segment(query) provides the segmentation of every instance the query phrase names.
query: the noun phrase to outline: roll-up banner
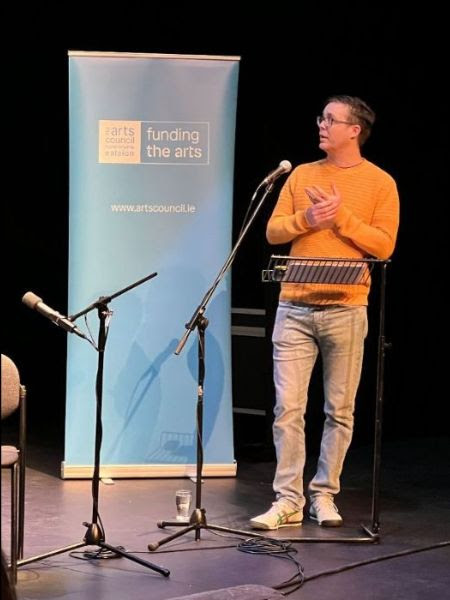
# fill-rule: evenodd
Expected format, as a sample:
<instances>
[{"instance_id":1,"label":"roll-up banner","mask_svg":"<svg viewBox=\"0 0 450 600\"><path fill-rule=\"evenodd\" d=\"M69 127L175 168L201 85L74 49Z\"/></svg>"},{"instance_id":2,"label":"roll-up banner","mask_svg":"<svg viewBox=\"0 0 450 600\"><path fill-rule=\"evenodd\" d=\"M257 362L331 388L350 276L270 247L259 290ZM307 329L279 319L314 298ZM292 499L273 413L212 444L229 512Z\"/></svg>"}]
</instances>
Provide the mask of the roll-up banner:
<instances>
[{"instance_id":1,"label":"roll-up banner","mask_svg":"<svg viewBox=\"0 0 450 600\"><path fill-rule=\"evenodd\" d=\"M70 213L69 218L69 315L77 314L100 298L110 296L156 271L157 276L114 298L107 306L111 312L104 356L102 417L103 433L100 460L102 477L175 477L195 475L197 438L198 342L195 330L178 356L173 353L193 313L225 261L231 249L234 149L239 57L166 55L117 53L69 52ZM205 313L207 317L203 417L204 476L233 476L236 472L233 448L231 380L230 272L214 293ZM93 472L96 410L96 377L98 358L95 348L77 336L68 336L65 454L62 469L63 478L91 477ZM98 315L95 309L75 322L96 341L99 327Z\"/></svg>"}]
</instances>

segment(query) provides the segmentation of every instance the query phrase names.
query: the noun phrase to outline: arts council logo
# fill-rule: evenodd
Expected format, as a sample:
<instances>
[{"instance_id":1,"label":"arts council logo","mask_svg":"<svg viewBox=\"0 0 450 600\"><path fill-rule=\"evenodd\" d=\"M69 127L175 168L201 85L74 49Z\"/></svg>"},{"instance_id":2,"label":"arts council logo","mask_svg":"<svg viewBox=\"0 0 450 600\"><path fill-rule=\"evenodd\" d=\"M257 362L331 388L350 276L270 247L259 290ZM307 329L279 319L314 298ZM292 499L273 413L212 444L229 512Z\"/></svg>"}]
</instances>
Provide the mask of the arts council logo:
<instances>
[{"instance_id":1,"label":"arts council logo","mask_svg":"<svg viewBox=\"0 0 450 600\"><path fill-rule=\"evenodd\" d=\"M141 121L99 120L99 163L141 163Z\"/></svg>"}]
</instances>

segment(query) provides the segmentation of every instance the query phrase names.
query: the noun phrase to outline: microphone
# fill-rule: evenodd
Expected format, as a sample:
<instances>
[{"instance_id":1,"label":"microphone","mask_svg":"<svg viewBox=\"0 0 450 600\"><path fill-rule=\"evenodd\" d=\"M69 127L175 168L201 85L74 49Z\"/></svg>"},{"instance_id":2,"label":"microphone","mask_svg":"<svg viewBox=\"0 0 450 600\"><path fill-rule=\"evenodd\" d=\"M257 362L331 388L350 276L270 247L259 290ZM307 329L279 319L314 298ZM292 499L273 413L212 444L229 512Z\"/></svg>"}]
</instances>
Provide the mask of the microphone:
<instances>
[{"instance_id":1,"label":"microphone","mask_svg":"<svg viewBox=\"0 0 450 600\"><path fill-rule=\"evenodd\" d=\"M278 167L274 170L262 181L261 185L269 185L273 183L277 178L284 174L288 173L293 169L291 164L288 160L284 160L280 162Z\"/></svg>"},{"instance_id":2,"label":"microphone","mask_svg":"<svg viewBox=\"0 0 450 600\"><path fill-rule=\"evenodd\" d=\"M85 339L89 339L83 332L79 330L75 324L68 318L62 315L45 304L43 303L42 299L32 292L26 292L22 299L22 302L31 309L35 310L52 321L58 326L65 330L66 332L73 333Z\"/></svg>"}]
</instances>

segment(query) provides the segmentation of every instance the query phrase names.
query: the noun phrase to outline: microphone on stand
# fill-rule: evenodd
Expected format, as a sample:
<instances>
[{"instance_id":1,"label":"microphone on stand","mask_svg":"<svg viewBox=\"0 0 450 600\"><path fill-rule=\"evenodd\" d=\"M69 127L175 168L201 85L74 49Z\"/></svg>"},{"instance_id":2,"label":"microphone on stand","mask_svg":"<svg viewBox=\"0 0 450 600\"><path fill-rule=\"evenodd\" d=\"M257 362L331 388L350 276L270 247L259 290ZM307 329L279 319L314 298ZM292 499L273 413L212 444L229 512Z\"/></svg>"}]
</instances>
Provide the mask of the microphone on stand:
<instances>
[{"instance_id":1,"label":"microphone on stand","mask_svg":"<svg viewBox=\"0 0 450 600\"><path fill-rule=\"evenodd\" d=\"M241 229L239 233L239 238L242 233L247 223L247 219L251 209L256 199L258 193L263 186L267 187L266 188L266 194L272 190L272 186L275 180L282 175L287 173L292 170L292 164L287 160L283 160L276 169L270 172L261 182L256 189L251 199L242 223Z\"/></svg>"},{"instance_id":2,"label":"microphone on stand","mask_svg":"<svg viewBox=\"0 0 450 600\"><path fill-rule=\"evenodd\" d=\"M69 333L74 333L79 336L90 341L88 337L81 331L77 327L69 318L62 315L45 304L42 299L32 292L28 292L23 296L22 301L25 305L41 314Z\"/></svg>"},{"instance_id":3,"label":"microphone on stand","mask_svg":"<svg viewBox=\"0 0 450 600\"><path fill-rule=\"evenodd\" d=\"M292 164L287 160L282 160L277 168L271 172L269 174L261 183L261 185L269 185L273 183L277 178L284 174L289 173L292 169Z\"/></svg>"}]
</instances>

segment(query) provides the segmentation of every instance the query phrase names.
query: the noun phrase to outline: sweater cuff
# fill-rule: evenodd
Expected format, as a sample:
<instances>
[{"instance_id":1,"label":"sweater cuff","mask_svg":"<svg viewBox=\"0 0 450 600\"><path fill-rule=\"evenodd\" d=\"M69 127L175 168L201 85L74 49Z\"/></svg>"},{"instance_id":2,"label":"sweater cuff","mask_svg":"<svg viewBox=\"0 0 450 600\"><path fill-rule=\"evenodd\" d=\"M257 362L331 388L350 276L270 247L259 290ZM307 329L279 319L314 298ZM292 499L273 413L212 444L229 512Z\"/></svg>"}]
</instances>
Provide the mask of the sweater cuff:
<instances>
[{"instance_id":1,"label":"sweater cuff","mask_svg":"<svg viewBox=\"0 0 450 600\"><path fill-rule=\"evenodd\" d=\"M346 207L341 205L338 210L335 221L335 224L338 230L339 230L347 224L353 213L347 208Z\"/></svg>"},{"instance_id":2,"label":"sweater cuff","mask_svg":"<svg viewBox=\"0 0 450 600\"><path fill-rule=\"evenodd\" d=\"M299 233L303 233L312 229L312 227L308 222L306 218L306 211L304 210L302 211L297 211L295 214L295 219L297 227L298 227Z\"/></svg>"}]
</instances>

